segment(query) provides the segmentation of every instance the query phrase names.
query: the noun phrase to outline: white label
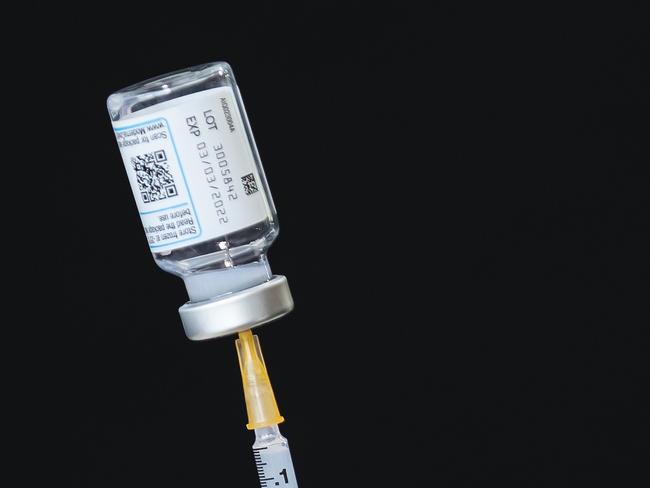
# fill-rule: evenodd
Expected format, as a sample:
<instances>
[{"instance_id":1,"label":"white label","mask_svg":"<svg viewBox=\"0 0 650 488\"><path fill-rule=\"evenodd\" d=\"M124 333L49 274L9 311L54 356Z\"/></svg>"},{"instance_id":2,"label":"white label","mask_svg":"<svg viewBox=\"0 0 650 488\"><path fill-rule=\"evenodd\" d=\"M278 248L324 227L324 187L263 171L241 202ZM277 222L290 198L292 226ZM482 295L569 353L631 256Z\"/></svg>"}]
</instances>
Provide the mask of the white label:
<instances>
[{"instance_id":1,"label":"white label","mask_svg":"<svg viewBox=\"0 0 650 488\"><path fill-rule=\"evenodd\" d=\"M141 111L137 117L113 124L116 136L150 247L154 252L163 252L212 239L250 226L267 218L270 211L232 88L219 87L178 98Z\"/></svg>"}]
</instances>

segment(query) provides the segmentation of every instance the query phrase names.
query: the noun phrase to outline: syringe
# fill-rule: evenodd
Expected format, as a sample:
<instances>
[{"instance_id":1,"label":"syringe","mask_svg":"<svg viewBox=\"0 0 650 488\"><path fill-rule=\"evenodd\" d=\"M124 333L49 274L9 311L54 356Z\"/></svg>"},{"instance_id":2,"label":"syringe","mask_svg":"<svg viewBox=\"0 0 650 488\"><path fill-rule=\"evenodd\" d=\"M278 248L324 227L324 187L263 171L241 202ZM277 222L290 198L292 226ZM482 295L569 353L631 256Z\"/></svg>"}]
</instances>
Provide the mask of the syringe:
<instances>
[{"instance_id":1,"label":"syringe","mask_svg":"<svg viewBox=\"0 0 650 488\"><path fill-rule=\"evenodd\" d=\"M249 422L247 428L255 431L256 440L253 446L254 457L260 482L262 488L297 488L297 483L287 439L281 435L277 425L285 420L279 412L262 354L258 337L249 330L239 333L239 338L236 343L242 377L243 386Z\"/></svg>"}]
</instances>

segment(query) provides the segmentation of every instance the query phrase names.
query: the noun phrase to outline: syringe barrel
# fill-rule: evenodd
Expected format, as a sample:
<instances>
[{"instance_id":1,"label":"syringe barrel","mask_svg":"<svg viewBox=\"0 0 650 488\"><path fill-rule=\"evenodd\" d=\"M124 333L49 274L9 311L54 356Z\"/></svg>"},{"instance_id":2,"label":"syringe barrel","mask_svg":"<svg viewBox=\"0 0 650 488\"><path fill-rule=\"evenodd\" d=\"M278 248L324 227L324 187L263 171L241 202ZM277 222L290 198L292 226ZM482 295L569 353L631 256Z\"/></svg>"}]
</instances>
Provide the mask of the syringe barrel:
<instances>
[{"instance_id":1,"label":"syringe barrel","mask_svg":"<svg viewBox=\"0 0 650 488\"><path fill-rule=\"evenodd\" d=\"M298 484L296 478L290 451L287 440L281 435L277 426L273 426L256 430L256 441L253 447L253 451L258 474L262 488L297 488Z\"/></svg>"}]
</instances>

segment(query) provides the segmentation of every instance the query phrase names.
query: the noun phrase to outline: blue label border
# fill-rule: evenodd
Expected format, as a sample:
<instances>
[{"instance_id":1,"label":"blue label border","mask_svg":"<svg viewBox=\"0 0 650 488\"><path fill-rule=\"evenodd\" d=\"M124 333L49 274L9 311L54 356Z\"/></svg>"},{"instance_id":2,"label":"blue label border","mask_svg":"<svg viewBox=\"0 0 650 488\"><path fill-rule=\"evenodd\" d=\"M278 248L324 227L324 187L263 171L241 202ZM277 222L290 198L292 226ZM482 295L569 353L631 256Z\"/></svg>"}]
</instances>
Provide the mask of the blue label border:
<instances>
[{"instance_id":1,"label":"blue label border","mask_svg":"<svg viewBox=\"0 0 650 488\"><path fill-rule=\"evenodd\" d=\"M183 179L197 225L199 229L199 233L196 235L185 239L177 240L172 243L160 244L155 245L149 244L150 249L156 248L172 246L178 243L193 240L201 237L203 229L191 195L181 160L179 156L170 125L167 119L163 117L159 117L131 125L117 128L114 127L114 132L118 132L138 127L162 120L167 128L174 151ZM179 204L164 208L145 212L139 212L140 216L144 215L168 210L182 206L187 205L187 201L186 203Z\"/></svg>"}]
</instances>

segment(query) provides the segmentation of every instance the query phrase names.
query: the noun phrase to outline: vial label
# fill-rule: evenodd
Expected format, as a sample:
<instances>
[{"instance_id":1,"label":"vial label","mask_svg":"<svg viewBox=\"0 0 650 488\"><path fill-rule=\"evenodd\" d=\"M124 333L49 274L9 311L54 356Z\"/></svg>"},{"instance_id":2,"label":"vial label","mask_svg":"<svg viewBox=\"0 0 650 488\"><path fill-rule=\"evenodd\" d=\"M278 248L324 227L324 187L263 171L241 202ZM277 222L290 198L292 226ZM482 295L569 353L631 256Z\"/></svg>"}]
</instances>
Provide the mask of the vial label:
<instances>
[{"instance_id":1,"label":"vial label","mask_svg":"<svg viewBox=\"0 0 650 488\"><path fill-rule=\"evenodd\" d=\"M232 87L219 87L174 99L137 112L136 116L113 124L118 143L150 247L157 252L163 252L219 237L253 225L270 217L269 207Z\"/></svg>"}]
</instances>

